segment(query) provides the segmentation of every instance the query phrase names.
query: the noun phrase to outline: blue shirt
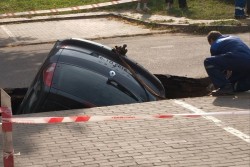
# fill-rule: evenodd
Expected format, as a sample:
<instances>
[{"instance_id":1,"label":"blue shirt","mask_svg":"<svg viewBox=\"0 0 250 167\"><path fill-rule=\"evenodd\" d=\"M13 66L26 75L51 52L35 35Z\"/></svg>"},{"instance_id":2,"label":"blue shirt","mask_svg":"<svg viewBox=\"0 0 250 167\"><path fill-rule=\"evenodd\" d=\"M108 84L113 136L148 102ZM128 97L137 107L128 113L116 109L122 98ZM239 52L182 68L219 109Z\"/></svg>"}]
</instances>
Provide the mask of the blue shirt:
<instances>
[{"instance_id":1,"label":"blue shirt","mask_svg":"<svg viewBox=\"0 0 250 167\"><path fill-rule=\"evenodd\" d=\"M210 51L212 56L217 56L223 54L230 53L235 55L239 55L241 58L241 56L245 57L245 56L250 59L250 49L240 38L233 36L225 35L223 35L217 39L211 46Z\"/></svg>"}]
</instances>

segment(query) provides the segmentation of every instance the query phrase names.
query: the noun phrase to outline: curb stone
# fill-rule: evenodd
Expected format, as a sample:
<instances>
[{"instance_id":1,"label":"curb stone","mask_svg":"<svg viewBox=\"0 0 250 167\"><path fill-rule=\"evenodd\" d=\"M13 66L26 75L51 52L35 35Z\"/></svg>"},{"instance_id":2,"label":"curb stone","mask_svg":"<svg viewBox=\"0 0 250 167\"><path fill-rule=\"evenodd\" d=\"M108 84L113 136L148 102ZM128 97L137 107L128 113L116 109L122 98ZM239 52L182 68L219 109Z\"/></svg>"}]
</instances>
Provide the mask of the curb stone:
<instances>
[{"instance_id":1,"label":"curb stone","mask_svg":"<svg viewBox=\"0 0 250 167\"><path fill-rule=\"evenodd\" d=\"M14 24L25 23L39 22L46 21L66 20L77 19L83 19L98 18L111 17L112 15L111 13L105 12L93 12L95 13L91 13L73 14L61 15L43 16L36 16L29 18L14 18L4 19L0 19L0 25ZM1 21L2 20L4 21Z\"/></svg>"},{"instance_id":2,"label":"curb stone","mask_svg":"<svg viewBox=\"0 0 250 167\"><path fill-rule=\"evenodd\" d=\"M210 31L215 30L220 31L224 33L241 33L250 32L250 26L248 25L235 26L231 25L217 25L219 26L207 25L189 24L180 24L162 23L157 23L155 22L142 20L129 17L120 14L114 13L113 12L113 16L119 18L124 19L128 21L138 23L157 28L168 28L172 29L177 32L190 33L207 33Z\"/></svg>"}]
</instances>

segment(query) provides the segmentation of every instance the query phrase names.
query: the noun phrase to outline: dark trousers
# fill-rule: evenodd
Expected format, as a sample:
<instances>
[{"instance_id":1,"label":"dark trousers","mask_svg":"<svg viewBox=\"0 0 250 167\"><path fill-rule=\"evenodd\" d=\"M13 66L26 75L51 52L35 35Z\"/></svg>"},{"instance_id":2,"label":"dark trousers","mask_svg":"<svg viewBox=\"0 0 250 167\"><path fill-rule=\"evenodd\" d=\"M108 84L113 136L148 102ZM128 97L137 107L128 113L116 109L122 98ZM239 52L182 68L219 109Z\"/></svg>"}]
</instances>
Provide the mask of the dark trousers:
<instances>
[{"instance_id":1,"label":"dark trousers","mask_svg":"<svg viewBox=\"0 0 250 167\"><path fill-rule=\"evenodd\" d=\"M247 10L246 11L249 16L250 14L250 0L247 0L247 5L246 6Z\"/></svg>"},{"instance_id":2,"label":"dark trousers","mask_svg":"<svg viewBox=\"0 0 250 167\"><path fill-rule=\"evenodd\" d=\"M235 74L233 71L231 78L230 76L229 80L234 87L235 91L239 92L246 91L250 90L250 74L248 73L249 74L245 73L239 73L235 72Z\"/></svg>"},{"instance_id":3,"label":"dark trousers","mask_svg":"<svg viewBox=\"0 0 250 167\"><path fill-rule=\"evenodd\" d=\"M179 8L187 8L187 4L186 0L178 0L179 6Z\"/></svg>"},{"instance_id":4,"label":"dark trousers","mask_svg":"<svg viewBox=\"0 0 250 167\"><path fill-rule=\"evenodd\" d=\"M170 3L173 4L173 0L165 0L166 3Z\"/></svg>"},{"instance_id":5,"label":"dark trousers","mask_svg":"<svg viewBox=\"0 0 250 167\"><path fill-rule=\"evenodd\" d=\"M230 54L225 54L216 56L212 56L208 58L205 59L204 64L206 70L208 75L215 87L216 88L221 88L229 84L231 84L236 87L235 88L236 91L245 91L250 90L250 60L249 56L243 56L235 55L228 53ZM223 72L227 70L233 71L231 77L227 78Z\"/></svg>"},{"instance_id":6,"label":"dark trousers","mask_svg":"<svg viewBox=\"0 0 250 167\"><path fill-rule=\"evenodd\" d=\"M246 0L235 0L235 16L244 16L245 14Z\"/></svg>"}]
</instances>

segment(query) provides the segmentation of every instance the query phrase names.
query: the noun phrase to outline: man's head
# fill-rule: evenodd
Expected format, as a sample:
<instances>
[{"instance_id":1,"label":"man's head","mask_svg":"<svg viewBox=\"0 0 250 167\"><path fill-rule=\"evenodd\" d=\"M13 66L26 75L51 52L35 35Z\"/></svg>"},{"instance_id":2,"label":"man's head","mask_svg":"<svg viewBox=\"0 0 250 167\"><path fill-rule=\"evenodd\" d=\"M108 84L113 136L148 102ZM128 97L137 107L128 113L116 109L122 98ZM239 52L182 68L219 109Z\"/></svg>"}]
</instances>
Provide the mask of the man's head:
<instances>
[{"instance_id":1,"label":"man's head","mask_svg":"<svg viewBox=\"0 0 250 167\"><path fill-rule=\"evenodd\" d=\"M211 45L214 41L215 41L221 36L223 35L218 31L210 31L207 36L208 43Z\"/></svg>"}]
</instances>

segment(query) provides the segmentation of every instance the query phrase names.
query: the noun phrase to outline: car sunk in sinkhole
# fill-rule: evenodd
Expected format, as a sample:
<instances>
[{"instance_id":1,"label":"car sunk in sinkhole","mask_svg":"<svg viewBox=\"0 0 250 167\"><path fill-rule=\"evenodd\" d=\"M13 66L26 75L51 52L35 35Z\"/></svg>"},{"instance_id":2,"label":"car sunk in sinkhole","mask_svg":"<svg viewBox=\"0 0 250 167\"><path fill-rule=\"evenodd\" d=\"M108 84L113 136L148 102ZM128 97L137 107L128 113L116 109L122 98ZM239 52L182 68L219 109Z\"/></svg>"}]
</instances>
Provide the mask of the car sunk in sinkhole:
<instances>
[{"instance_id":1,"label":"car sunk in sinkhole","mask_svg":"<svg viewBox=\"0 0 250 167\"><path fill-rule=\"evenodd\" d=\"M92 41L81 39L75 39L74 38L57 41L37 73L23 100L15 114L24 114L42 112L75 109L124 104L136 103L154 101L165 98L165 90L159 79L136 62L128 58L125 53L121 53L121 49L125 49L125 47L110 48L101 44Z\"/></svg>"}]
</instances>

